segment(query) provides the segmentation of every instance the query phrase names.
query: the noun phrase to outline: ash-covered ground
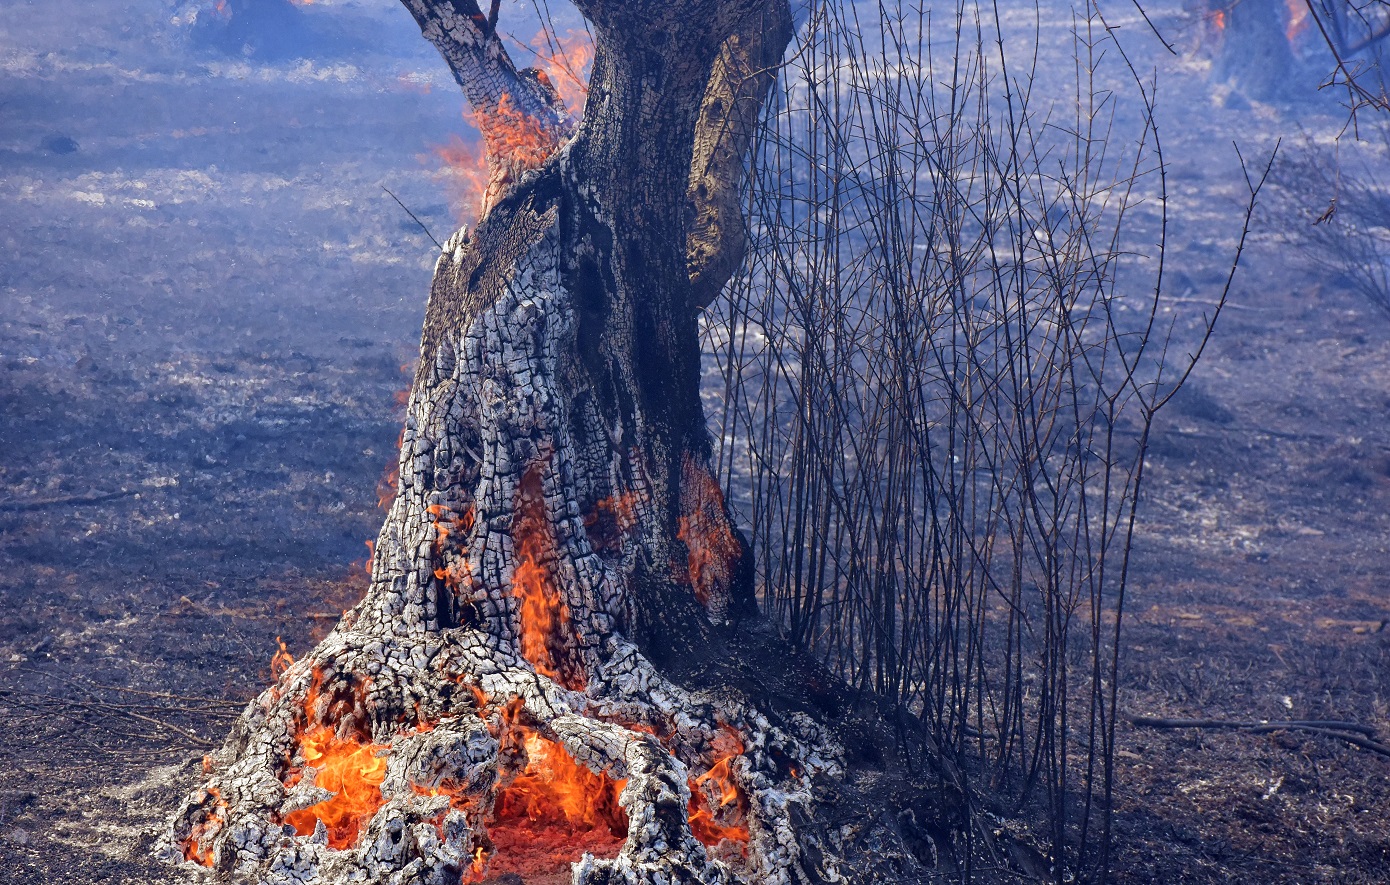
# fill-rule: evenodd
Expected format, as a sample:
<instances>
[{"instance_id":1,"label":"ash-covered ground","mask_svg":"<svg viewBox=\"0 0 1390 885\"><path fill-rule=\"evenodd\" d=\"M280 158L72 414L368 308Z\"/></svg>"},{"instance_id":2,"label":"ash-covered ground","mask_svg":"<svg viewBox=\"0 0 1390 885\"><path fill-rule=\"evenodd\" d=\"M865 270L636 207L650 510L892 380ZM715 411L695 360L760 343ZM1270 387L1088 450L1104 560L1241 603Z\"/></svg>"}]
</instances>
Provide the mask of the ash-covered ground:
<instances>
[{"instance_id":1,"label":"ash-covered ground","mask_svg":"<svg viewBox=\"0 0 1390 885\"><path fill-rule=\"evenodd\" d=\"M432 149L465 131L457 89L404 10L390 0L293 5L281 0L226 0L228 5L21 0L0 6L0 706L0 880L17 883L172 882L181 876L148 858L148 847L205 749L220 741L237 710L267 684L278 637L299 654L365 589L360 566L381 521L376 488L394 455L394 397L416 352L434 245L381 188L391 188L442 241L456 223L455 194ZM1123 708L1133 714L1217 718L1358 720L1390 739L1390 595L1385 590L1390 503L1390 323L1335 275L1310 271L1298 247L1299 216L1265 211L1212 344L1188 387L1162 419L1153 445L1128 609ZM1121 726L1115 864L1120 882L1383 882L1390 865L1390 759L1299 732L1147 731ZM1326 146L1344 118L1333 101L1307 96L1274 105L1251 102L1208 80L1197 20L1173 6L1148 9L1182 51L1171 57L1124 18L1140 61L1160 64L1159 114L1170 178L1170 309L1197 317L1217 298L1232 256L1245 187L1230 142L1257 157L1283 135ZM503 4L524 44L534 30L533 4ZM1062 11L1043 31L1048 50L1067 60Z\"/></svg>"}]
</instances>

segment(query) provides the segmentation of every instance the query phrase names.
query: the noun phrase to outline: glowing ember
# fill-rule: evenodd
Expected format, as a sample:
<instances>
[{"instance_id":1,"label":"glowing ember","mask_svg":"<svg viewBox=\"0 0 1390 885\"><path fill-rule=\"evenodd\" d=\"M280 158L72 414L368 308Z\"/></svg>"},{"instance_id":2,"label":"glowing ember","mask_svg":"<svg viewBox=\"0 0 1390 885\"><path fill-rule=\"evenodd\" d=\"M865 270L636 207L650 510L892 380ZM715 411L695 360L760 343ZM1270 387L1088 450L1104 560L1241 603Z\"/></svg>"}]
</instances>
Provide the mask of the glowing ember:
<instances>
[{"instance_id":1,"label":"glowing ember","mask_svg":"<svg viewBox=\"0 0 1390 885\"><path fill-rule=\"evenodd\" d=\"M545 515L540 463L528 467L520 483L518 508L512 532L516 550L516 565L512 580L512 591L518 602L519 640L521 654L540 673L574 690L582 690L587 682L581 669L568 653L569 615L567 605L543 564L554 560L553 543Z\"/></svg>"},{"instance_id":2,"label":"glowing ember","mask_svg":"<svg viewBox=\"0 0 1390 885\"><path fill-rule=\"evenodd\" d=\"M733 777L731 766L733 760L743 753L744 748L738 733L726 725L721 733L714 741L715 761L706 772L690 781L691 798L689 818L693 835L707 846L714 846L726 839L743 845L745 851L749 836L746 820L748 802L746 794Z\"/></svg>"},{"instance_id":3,"label":"glowing ember","mask_svg":"<svg viewBox=\"0 0 1390 885\"><path fill-rule=\"evenodd\" d=\"M200 846L204 839L219 830L224 822L227 805L218 788L210 787L206 792L205 800L211 800L213 808L202 820L192 826L189 837L182 843L182 850L185 859L211 868L214 864L213 850L209 849L205 851Z\"/></svg>"},{"instance_id":4,"label":"glowing ember","mask_svg":"<svg viewBox=\"0 0 1390 885\"><path fill-rule=\"evenodd\" d=\"M703 605L728 589L742 551L725 514L722 492L716 480L687 455L682 476L683 515L679 518L678 537L687 547L689 580L697 598Z\"/></svg>"},{"instance_id":5,"label":"glowing ember","mask_svg":"<svg viewBox=\"0 0 1390 885\"><path fill-rule=\"evenodd\" d=\"M288 651L286 646L281 637L277 635L276 640L278 645L278 649L273 656L271 662L271 672L272 678L277 679L294 663L294 658Z\"/></svg>"}]
</instances>

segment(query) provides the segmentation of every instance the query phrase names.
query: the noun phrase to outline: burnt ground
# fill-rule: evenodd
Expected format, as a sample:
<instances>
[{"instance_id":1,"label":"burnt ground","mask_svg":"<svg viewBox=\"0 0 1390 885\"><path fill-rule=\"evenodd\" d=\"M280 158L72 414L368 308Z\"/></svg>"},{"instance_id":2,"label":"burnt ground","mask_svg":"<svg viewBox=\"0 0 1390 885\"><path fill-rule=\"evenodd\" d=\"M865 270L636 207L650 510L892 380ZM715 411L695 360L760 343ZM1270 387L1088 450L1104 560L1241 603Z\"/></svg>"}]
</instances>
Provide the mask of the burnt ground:
<instances>
[{"instance_id":1,"label":"burnt ground","mask_svg":"<svg viewBox=\"0 0 1390 885\"><path fill-rule=\"evenodd\" d=\"M202 753L220 739L238 709L266 685L277 636L296 654L311 646L365 587L360 565L381 520L376 491L399 428L392 401L415 350L431 260L428 242L379 188L390 185L439 235L450 227L445 185L418 156L457 128L458 102L423 44L390 3L335 4L354 40L301 24L319 60L218 54L168 22L169 10L107 5L108 19L81 15L76 1L0 9L0 218L0 728L0 881L28 883L173 882L180 874L148 859L147 847ZM1132 714L1180 717L1357 720L1390 739L1390 597L1384 586L1390 513L1390 322L1332 277L1309 272L1280 230L1288 220L1266 215L1213 343L1189 387L1162 418L1154 441L1128 605L1122 708ZM1295 732L1159 731L1120 726L1115 861L1120 882L1378 883L1390 876L1390 760L1331 739ZM1198 63L1182 62L1167 74L1202 112L1169 129L1174 211L1185 219L1171 243L1173 310L1203 311L1220 288L1238 210L1231 162L1205 159L1235 131L1265 147L1281 132L1337 122L1324 104L1215 106Z\"/></svg>"}]
</instances>

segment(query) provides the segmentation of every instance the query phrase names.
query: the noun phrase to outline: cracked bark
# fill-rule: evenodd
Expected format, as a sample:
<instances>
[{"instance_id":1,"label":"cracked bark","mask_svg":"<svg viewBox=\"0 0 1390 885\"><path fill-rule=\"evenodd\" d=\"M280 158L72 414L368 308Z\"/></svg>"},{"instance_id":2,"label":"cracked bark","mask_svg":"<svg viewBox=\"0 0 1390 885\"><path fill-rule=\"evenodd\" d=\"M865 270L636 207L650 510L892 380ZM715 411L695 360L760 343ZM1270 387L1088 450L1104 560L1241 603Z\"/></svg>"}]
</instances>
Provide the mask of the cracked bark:
<instances>
[{"instance_id":1,"label":"cracked bark","mask_svg":"<svg viewBox=\"0 0 1390 885\"><path fill-rule=\"evenodd\" d=\"M743 253L737 193L749 136L792 28L785 0L580 0L598 41L585 118L576 128L537 74L516 70L474 0L402 0L454 71L483 127L493 173L480 225L451 236L437 261L400 453L400 485L375 547L371 588L327 638L250 705L174 818L162 849L172 860L209 867L221 878L275 883L500 881L504 870L538 883L560 877L578 883L895 881L918 872L934 851L921 821L942 814L936 790L903 777L882 719L796 649L782 643L756 610L748 552L709 473L710 445L699 400L697 310L719 291ZM507 818L543 769L576 768L599 828L585 837L574 816ZM501 154L518 125L527 127L534 154Z\"/></svg>"}]
</instances>

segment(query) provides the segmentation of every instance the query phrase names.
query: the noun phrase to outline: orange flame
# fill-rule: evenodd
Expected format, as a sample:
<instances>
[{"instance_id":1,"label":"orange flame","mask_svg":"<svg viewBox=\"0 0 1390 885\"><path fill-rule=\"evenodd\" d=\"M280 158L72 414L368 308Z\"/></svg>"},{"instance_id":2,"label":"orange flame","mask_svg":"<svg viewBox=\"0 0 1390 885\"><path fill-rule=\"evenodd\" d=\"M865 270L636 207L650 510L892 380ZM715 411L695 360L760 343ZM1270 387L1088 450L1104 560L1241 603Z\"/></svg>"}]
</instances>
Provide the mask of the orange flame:
<instances>
[{"instance_id":1,"label":"orange flame","mask_svg":"<svg viewBox=\"0 0 1390 885\"><path fill-rule=\"evenodd\" d=\"M594 774L588 768L573 761L562 745L544 738L534 730L524 729L523 741L527 762L523 772L506 788L498 793L493 815L498 825L526 821L532 826L551 826L574 830L605 827L616 836L626 836L626 816L617 803L617 798L625 782Z\"/></svg>"},{"instance_id":2,"label":"orange flame","mask_svg":"<svg viewBox=\"0 0 1390 885\"><path fill-rule=\"evenodd\" d=\"M543 563L554 560L554 543L546 519L539 462L528 467L520 483L518 508L513 526L516 562L512 580L512 592L518 602L519 642L521 655L540 673L574 690L582 690L587 682L581 668L568 652L567 641L570 637L568 607Z\"/></svg>"},{"instance_id":3,"label":"orange flame","mask_svg":"<svg viewBox=\"0 0 1390 885\"><path fill-rule=\"evenodd\" d=\"M486 872L500 879L503 873L517 873L525 882L569 881L570 862L586 852L598 857L616 857L627 834L627 819L617 800L626 782L594 773L572 759L562 744L544 738L534 730L513 721L511 726L514 752L525 752L525 768L496 797L488 833L494 847Z\"/></svg>"},{"instance_id":4,"label":"orange flame","mask_svg":"<svg viewBox=\"0 0 1390 885\"><path fill-rule=\"evenodd\" d=\"M692 834L704 844L711 847L726 839L743 845L745 851L750 835L746 823L748 804L747 796L734 778L731 767L733 760L743 753L744 747L741 738L735 730L726 725L713 742L713 748L717 754L714 762L705 773L689 781L691 795L689 818Z\"/></svg>"},{"instance_id":5,"label":"orange flame","mask_svg":"<svg viewBox=\"0 0 1390 885\"><path fill-rule=\"evenodd\" d=\"M588 82L594 56L593 38L586 32L571 30L563 37L559 37L552 43L545 31L539 32L529 43L537 54L537 67L556 90L570 114L577 117L582 115L588 93Z\"/></svg>"},{"instance_id":6,"label":"orange flame","mask_svg":"<svg viewBox=\"0 0 1390 885\"><path fill-rule=\"evenodd\" d=\"M1217 34L1220 34L1224 32L1226 25L1227 11L1219 9L1210 12L1208 18Z\"/></svg>"},{"instance_id":7,"label":"orange flame","mask_svg":"<svg viewBox=\"0 0 1390 885\"><path fill-rule=\"evenodd\" d=\"M278 645L278 649L273 656L271 662L271 674L273 679L278 679L295 662L293 656L289 653L285 644L280 636L276 636L276 641Z\"/></svg>"},{"instance_id":8,"label":"orange flame","mask_svg":"<svg viewBox=\"0 0 1390 885\"><path fill-rule=\"evenodd\" d=\"M350 738L340 739L331 727L317 724L299 738L306 766L316 769L315 785L335 793L332 797L309 807L285 815L284 822L292 826L299 835L312 835L319 820L326 826L330 846L339 850L355 844L361 827L372 817L383 802L380 786L386 775L386 759L376 754L387 745L363 744Z\"/></svg>"},{"instance_id":9,"label":"orange flame","mask_svg":"<svg viewBox=\"0 0 1390 885\"><path fill-rule=\"evenodd\" d=\"M390 746L363 742L350 737L340 737L333 727L316 721L315 709L320 693L320 676L315 672L314 680L303 705L309 725L298 735L298 750L304 761L304 768L291 772L286 784L293 786L309 768L316 772L313 785L334 793L331 797L306 808L285 814L283 822L293 827L298 835L311 835L320 820L325 826L330 847L344 849L356 843L361 828L384 802L380 787L385 778L387 762L383 754Z\"/></svg>"},{"instance_id":10,"label":"orange flame","mask_svg":"<svg viewBox=\"0 0 1390 885\"><path fill-rule=\"evenodd\" d=\"M558 145L552 133L541 125L540 121L522 112L509 94L503 93L495 111L483 111L472 114L475 124L483 136L489 156L526 169L534 169L542 165Z\"/></svg>"},{"instance_id":11,"label":"orange flame","mask_svg":"<svg viewBox=\"0 0 1390 885\"><path fill-rule=\"evenodd\" d=\"M434 154L442 161L458 192L459 212L462 222L484 217L521 172L540 167L560 145L555 132L518 108L510 95L504 93L494 110L464 111L464 119L473 124L482 135L484 147L482 152L454 134L447 145L433 147Z\"/></svg>"},{"instance_id":12,"label":"orange flame","mask_svg":"<svg viewBox=\"0 0 1390 885\"><path fill-rule=\"evenodd\" d=\"M501 719L502 764L517 773L496 793L486 823L486 840L472 849L472 860L461 882L474 884L489 875L500 881L506 873L519 874L526 883L569 882L570 863L585 851L598 857L615 857L627 832L627 818L617 799L626 783L597 773L574 761L561 743L544 738L536 729L521 721L523 709L519 698L514 698L498 711ZM471 801L446 783L430 789L415 787L418 793L448 796L452 808L467 811ZM463 682L476 698L479 716L487 718L491 701L477 685Z\"/></svg>"},{"instance_id":13,"label":"orange flame","mask_svg":"<svg viewBox=\"0 0 1390 885\"><path fill-rule=\"evenodd\" d=\"M443 171L454 194L454 201L458 211L459 219L462 223L471 224L478 218L478 207L483 203L490 177L485 150L479 146L465 141L457 135L451 133L448 144L431 146L436 157L443 165Z\"/></svg>"}]
</instances>

